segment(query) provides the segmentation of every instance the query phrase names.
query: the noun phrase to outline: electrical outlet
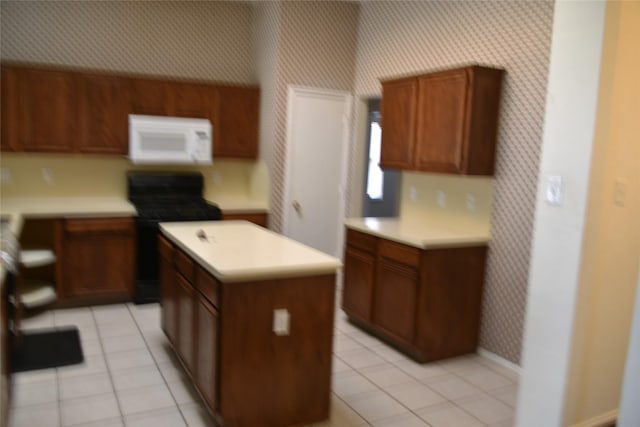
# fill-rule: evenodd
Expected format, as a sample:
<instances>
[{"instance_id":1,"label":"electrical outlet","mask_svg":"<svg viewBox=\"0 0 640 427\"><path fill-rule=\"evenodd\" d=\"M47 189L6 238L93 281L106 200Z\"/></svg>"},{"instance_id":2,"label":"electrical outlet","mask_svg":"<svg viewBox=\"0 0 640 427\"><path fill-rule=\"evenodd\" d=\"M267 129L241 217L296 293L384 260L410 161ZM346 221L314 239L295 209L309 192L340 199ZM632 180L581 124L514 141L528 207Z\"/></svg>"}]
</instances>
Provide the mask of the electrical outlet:
<instances>
[{"instance_id":1,"label":"electrical outlet","mask_svg":"<svg viewBox=\"0 0 640 427\"><path fill-rule=\"evenodd\" d=\"M442 190L437 190L436 195L436 199L437 203L439 206L444 208L446 205L446 195L444 191Z\"/></svg>"},{"instance_id":2,"label":"electrical outlet","mask_svg":"<svg viewBox=\"0 0 640 427\"><path fill-rule=\"evenodd\" d=\"M0 182L4 182L6 183L11 182L12 177L9 168L5 167L0 167Z\"/></svg>"},{"instance_id":3,"label":"electrical outlet","mask_svg":"<svg viewBox=\"0 0 640 427\"><path fill-rule=\"evenodd\" d=\"M472 212L476 210L476 202L474 194L468 193L466 195L466 204L467 210L471 211Z\"/></svg>"},{"instance_id":4,"label":"electrical outlet","mask_svg":"<svg viewBox=\"0 0 640 427\"><path fill-rule=\"evenodd\" d=\"M53 184L55 181L55 177L53 172L52 169L48 168L42 168L41 172L43 180L48 184Z\"/></svg>"},{"instance_id":5,"label":"electrical outlet","mask_svg":"<svg viewBox=\"0 0 640 427\"><path fill-rule=\"evenodd\" d=\"M415 202L416 202L417 198L417 192L416 188L412 186L412 187L409 188L409 197L410 201Z\"/></svg>"},{"instance_id":6,"label":"electrical outlet","mask_svg":"<svg viewBox=\"0 0 640 427\"><path fill-rule=\"evenodd\" d=\"M273 320L273 331L276 335L280 336L284 336L289 335L290 331L290 315L287 309L274 309Z\"/></svg>"},{"instance_id":7,"label":"electrical outlet","mask_svg":"<svg viewBox=\"0 0 640 427\"><path fill-rule=\"evenodd\" d=\"M221 184L221 176L219 172L215 171L212 174L212 180L214 185L216 186L220 186Z\"/></svg>"}]
</instances>

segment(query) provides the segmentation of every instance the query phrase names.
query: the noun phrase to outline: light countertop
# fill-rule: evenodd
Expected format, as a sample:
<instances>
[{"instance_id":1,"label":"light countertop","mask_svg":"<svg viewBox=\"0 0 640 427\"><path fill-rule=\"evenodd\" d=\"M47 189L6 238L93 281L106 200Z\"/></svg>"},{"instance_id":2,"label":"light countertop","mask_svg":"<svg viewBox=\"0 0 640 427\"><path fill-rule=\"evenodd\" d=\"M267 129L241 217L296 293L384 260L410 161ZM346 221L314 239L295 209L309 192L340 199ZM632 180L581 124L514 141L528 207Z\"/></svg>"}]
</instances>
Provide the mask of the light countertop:
<instances>
[{"instance_id":1,"label":"light countertop","mask_svg":"<svg viewBox=\"0 0 640 427\"><path fill-rule=\"evenodd\" d=\"M334 274L342 265L338 259L247 221L222 221L214 222L161 223L161 231L166 237L183 250L219 280L223 282L235 282L328 274ZM201 230L206 234L206 240L199 238L196 233Z\"/></svg>"},{"instance_id":2,"label":"light countertop","mask_svg":"<svg viewBox=\"0 0 640 427\"><path fill-rule=\"evenodd\" d=\"M445 221L432 222L426 221L408 221L395 218L353 218L345 220L345 227L415 247L421 249L449 247L461 247L487 244L490 240L490 233L486 227L467 222Z\"/></svg>"}]
</instances>

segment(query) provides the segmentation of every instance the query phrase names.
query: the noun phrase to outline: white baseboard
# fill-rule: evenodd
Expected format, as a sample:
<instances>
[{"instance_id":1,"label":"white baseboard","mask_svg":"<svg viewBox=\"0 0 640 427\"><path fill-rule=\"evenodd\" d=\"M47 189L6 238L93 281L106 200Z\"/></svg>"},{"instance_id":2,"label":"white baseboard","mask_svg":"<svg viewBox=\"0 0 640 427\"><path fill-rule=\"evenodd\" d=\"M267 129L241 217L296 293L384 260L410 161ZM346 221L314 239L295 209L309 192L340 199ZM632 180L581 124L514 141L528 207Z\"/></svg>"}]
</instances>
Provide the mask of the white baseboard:
<instances>
[{"instance_id":1,"label":"white baseboard","mask_svg":"<svg viewBox=\"0 0 640 427\"><path fill-rule=\"evenodd\" d=\"M490 351L483 348L479 347L477 351L478 354L489 359L498 364L515 372L519 375L523 372L521 366L514 363Z\"/></svg>"},{"instance_id":2,"label":"white baseboard","mask_svg":"<svg viewBox=\"0 0 640 427\"><path fill-rule=\"evenodd\" d=\"M613 410L609 411L584 421L572 425L572 427L598 427L604 425L610 424L616 421L618 416L618 408Z\"/></svg>"}]
</instances>

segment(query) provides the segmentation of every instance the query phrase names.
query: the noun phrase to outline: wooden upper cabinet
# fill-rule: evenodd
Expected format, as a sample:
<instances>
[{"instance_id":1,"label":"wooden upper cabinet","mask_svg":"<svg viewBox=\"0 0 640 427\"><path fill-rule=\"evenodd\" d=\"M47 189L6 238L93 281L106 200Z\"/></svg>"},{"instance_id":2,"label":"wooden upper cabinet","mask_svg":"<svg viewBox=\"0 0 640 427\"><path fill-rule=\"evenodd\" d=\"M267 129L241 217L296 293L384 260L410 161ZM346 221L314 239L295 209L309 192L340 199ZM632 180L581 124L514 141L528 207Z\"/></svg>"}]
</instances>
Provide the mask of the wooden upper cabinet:
<instances>
[{"instance_id":1,"label":"wooden upper cabinet","mask_svg":"<svg viewBox=\"0 0 640 427\"><path fill-rule=\"evenodd\" d=\"M417 142L415 149L415 165L417 169L438 172L461 173L463 168L464 158L463 145L465 141L465 124L467 101L468 79L466 70L454 70L454 71L418 78L418 117L416 134Z\"/></svg>"},{"instance_id":2,"label":"wooden upper cabinet","mask_svg":"<svg viewBox=\"0 0 640 427\"><path fill-rule=\"evenodd\" d=\"M194 83L176 82L168 83L169 95L170 115L179 117L198 118L208 119L214 121L213 112L215 108L215 100L216 94L215 87L210 85Z\"/></svg>"},{"instance_id":3,"label":"wooden upper cabinet","mask_svg":"<svg viewBox=\"0 0 640 427\"><path fill-rule=\"evenodd\" d=\"M130 114L200 118L210 119L213 127L213 156L256 159L258 151L259 89L254 87L222 86L214 84L135 77L104 73L67 71L8 64L2 64L1 119L1 151L71 152L123 155L128 153L128 118Z\"/></svg>"},{"instance_id":4,"label":"wooden upper cabinet","mask_svg":"<svg viewBox=\"0 0 640 427\"><path fill-rule=\"evenodd\" d=\"M18 98L16 95L17 85L17 78L15 70L8 67L2 66L1 71L1 81L0 85L1 99L1 103L0 126L1 130L0 149L3 151L20 151L18 133L18 128L17 107L16 103Z\"/></svg>"},{"instance_id":5,"label":"wooden upper cabinet","mask_svg":"<svg viewBox=\"0 0 640 427\"><path fill-rule=\"evenodd\" d=\"M16 79L15 102L17 126L17 145L23 151L48 152L71 152L75 150L78 131L78 87L75 73L36 69L24 69L17 72Z\"/></svg>"},{"instance_id":6,"label":"wooden upper cabinet","mask_svg":"<svg viewBox=\"0 0 640 427\"><path fill-rule=\"evenodd\" d=\"M382 166L420 171L472 175L492 175L494 170L495 150L501 87L503 70L476 66L462 68L384 82L382 104Z\"/></svg>"},{"instance_id":7,"label":"wooden upper cabinet","mask_svg":"<svg viewBox=\"0 0 640 427\"><path fill-rule=\"evenodd\" d=\"M213 123L214 129L213 151L214 157L256 158L258 149L259 99L259 89L255 88L220 86L217 90L217 106Z\"/></svg>"},{"instance_id":8,"label":"wooden upper cabinet","mask_svg":"<svg viewBox=\"0 0 640 427\"><path fill-rule=\"evenodd\" d=\"M89 153L128 154L128 115L131 102L130 97L130 83L128 79L115 76L97 75L83 75L80 81L81 87L81 132L78 148L80 152Z\"/></svg>"},{"instance_id":9,"label":"wooden upper cabinet","mask_svg":"<svg viewBox=\"0 0 640 427\"><path fill-rule=\"evenodd\" d=\"M413 165L413 157L415 141L415 130L417 83L416 78L408 78L398 80L383 82L383 93L381 107L382 144L380 166L386 168L412 169Z\"/></svg>"},{"instance_id":10,"label":"wooden upper cabinet","mask_svg":"<svg viewBox=\"0 0 640 427\"><path fill-rule=\"evenodd\" d=\"M149 115L155 115L160 116L169 115L169 92L167 88L168 85L166 81L160 80L140 78L134 78L130 80L131 100L130 111L132 114Z\"/></svg>"}]
</instances>

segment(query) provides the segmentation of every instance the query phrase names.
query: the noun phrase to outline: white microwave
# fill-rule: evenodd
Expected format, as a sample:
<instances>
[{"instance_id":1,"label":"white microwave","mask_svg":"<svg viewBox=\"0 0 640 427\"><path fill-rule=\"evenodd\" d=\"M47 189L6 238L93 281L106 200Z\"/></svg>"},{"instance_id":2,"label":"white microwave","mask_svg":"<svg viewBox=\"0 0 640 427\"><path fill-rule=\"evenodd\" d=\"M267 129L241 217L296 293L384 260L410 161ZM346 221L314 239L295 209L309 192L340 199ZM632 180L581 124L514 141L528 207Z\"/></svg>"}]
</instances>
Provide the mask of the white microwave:
<instances>
[{"instance_id":1,"label":"white microwave","mask_svg":"<svg viewBox=\"0 0 640 427\"><path fill-rule=\"evenodd\" d=\"M212 164L212 126L209 120L205 119L139 115L129 115L129 158L133 164L198 164L207 165Z\"/></svg>"}]
</instances>

